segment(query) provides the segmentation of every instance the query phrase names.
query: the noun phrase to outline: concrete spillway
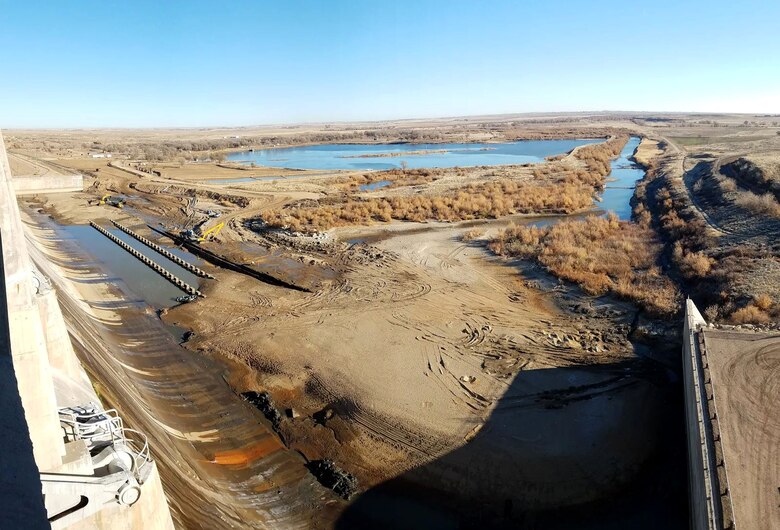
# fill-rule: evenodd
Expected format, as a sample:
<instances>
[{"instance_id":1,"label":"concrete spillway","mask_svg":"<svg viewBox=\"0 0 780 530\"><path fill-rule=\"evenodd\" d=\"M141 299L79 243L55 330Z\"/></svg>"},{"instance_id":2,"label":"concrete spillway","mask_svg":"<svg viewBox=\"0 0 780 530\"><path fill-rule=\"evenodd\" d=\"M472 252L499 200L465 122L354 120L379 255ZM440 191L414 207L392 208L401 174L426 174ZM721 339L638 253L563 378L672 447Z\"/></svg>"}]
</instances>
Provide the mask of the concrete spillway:
<instances>
[{"instance_id":1,"label":"concrete spillway","mask_svg":"<svg viewBox=\"0 0 780 530\"><path fill-rule=\"evenodd\" d=\"M2 266L0 336L3 346L3 397L13 390L24 408L23 417L18 416L19 407L3 398L4 432L12 431L16 437L13 446L4 444L0 476L4 526L22 528L65 528L76 524L83 528L145 528L171 530L173 525L155 463L149 456L147 444L143 443L143 465L133 467L117 456L121 450L134 462L139 453L120 417L114 413L110 420L74 352L57 297L42 269L47 264L30 256L39 249L28 246L28 236L22 224L6 153L0 135L0 238L2 250ZM71 415L71 431L65 429L63 409L85 410L88 406L91 412L88 434L80 428L87 419L78 412ZM31 441L35 469L30 466L25 441ZM102 430L111 423L112 429Z\"/></svg>"}]
</instances>

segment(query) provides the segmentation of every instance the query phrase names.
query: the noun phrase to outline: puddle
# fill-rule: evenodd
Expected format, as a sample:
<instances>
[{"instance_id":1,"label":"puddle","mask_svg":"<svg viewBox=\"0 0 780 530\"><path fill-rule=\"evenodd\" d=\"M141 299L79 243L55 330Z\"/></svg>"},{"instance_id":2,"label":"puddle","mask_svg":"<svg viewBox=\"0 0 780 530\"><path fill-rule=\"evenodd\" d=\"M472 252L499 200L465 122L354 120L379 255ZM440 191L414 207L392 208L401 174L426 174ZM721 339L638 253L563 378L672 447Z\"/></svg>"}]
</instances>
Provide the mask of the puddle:
<instances>
[{"instance_id":1,"label":"puddle","mask_svg":"<svg viewBox=\"0 0 780 530\"><path fill-rule=\"evenodd\" d=\"M257 244L245 242L240 244L240 248L248 259L245 264L296 285L311 287L325 281L335 280L339 274L331 268L305 262L285 256L278 249L273 251Z\"/></svg>"},{"instance_id":2,"label":"puddle","mask_svg":"<svg viewBox=\"0 0 780 530\"><path fill-rule=\"evenodd\" d=\"M384 187L389 186L392 182L388 180L382 180L373 183L362 185L359 188L360 191L375 191Z\"/></svg>"}]
</instances>

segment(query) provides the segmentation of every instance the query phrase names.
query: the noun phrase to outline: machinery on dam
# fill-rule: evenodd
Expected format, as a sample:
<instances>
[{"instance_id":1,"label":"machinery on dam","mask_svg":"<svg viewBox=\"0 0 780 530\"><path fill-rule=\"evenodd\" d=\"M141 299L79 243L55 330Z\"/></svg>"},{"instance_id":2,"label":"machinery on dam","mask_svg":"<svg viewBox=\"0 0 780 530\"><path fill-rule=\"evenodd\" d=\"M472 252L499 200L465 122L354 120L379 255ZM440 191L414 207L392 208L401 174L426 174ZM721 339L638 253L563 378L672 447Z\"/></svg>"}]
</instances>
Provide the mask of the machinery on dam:
<instances>
[{"instance_id":1,"label":"machinery on dam","mask_svg":"<svg viewBox=\"0 0 780 530\"><path fill-rule=\"evenodd\" d=\"M225 225L225 222L221 222L203 232L201 232L202 225L197 226L193 229L183 231L181 235L189 241L199 243L205 241L211 237L216 237Z\"/></svg>"}]
</instances>

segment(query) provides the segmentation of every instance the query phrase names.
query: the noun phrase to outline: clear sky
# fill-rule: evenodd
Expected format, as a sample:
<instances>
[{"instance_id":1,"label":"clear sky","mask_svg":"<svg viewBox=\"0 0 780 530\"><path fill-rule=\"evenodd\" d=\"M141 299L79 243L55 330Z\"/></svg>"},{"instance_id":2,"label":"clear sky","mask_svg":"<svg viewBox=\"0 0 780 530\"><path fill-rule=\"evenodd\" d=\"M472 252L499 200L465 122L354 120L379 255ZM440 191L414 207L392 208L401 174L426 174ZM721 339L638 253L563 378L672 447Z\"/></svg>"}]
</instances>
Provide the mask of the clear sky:
<instances>
[{"instance_id":1,"label":"clear sky","mask_svg":"<svg viewBox=\"0 0 780 530\"><path fill-rule=\"evenodd\" d=\"M780 0L746 1L589 1L515 0L273 1L40 1L0 0L0 127L173 126L244 125L273 123L447 116L496 113L589 110L780 112Z\"/></svg>"}]
</instances>

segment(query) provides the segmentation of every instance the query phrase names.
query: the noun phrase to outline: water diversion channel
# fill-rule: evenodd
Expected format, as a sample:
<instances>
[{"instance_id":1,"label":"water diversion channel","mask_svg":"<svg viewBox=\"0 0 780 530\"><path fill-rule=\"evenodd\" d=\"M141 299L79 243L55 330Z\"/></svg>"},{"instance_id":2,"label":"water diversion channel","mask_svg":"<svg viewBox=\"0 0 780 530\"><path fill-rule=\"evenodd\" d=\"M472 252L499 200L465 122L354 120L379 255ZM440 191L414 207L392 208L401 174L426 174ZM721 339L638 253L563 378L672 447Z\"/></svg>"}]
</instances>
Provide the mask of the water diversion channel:
<instances>
[{"instance_id":1,"label":"water diversion channel","mask_svg":"<svg viewBox=\"0 0 780 530\"><path fill-rule=\"evenodd\" d=\"M631 218L632 209L630 203L637 182L645 176L645 170L635 164L630 158L636 150L640 142L640 137L631 137L616 160L611 162L611 172L608 176L605 188L601 195L601 201L599 205L601 209L614 212L621 220L627 220Z\"/></svg>"},{"instance_id":2,"label":"water diversion channel","mask_svg":"<svg viewBox=\"0 0 780 530\"><path fill-rule=\"evenodd\" d=\"M167 308L177 304L176 298L186 294L119 246L90 226L86 225L70 225L58 227L67 239L71 239L83 250L114 276L114 280L119 279L130 292L156 309ZM150 259L154 261L193 287L199 286L200 278L121 231L107 225L103 226L111 233ZM175 247L166 246L165 248L177 256L195 265L199 265L201 261L193 255Z\"/></svg>"}]
</instances>

